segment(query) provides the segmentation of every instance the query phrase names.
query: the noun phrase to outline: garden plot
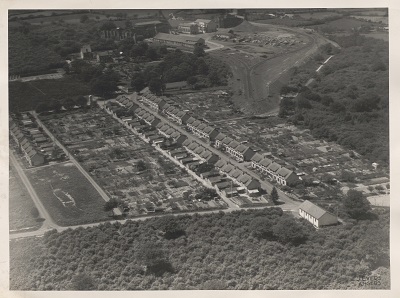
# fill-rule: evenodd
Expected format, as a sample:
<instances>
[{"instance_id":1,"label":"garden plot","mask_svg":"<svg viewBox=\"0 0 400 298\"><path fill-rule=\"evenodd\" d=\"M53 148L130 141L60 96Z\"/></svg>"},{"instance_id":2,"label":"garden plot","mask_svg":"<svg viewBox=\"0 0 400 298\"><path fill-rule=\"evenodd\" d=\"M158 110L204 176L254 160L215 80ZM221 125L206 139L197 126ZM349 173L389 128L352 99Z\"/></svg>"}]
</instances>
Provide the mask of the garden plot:
<instances>
[{"instance_id":1,"label":"garden plot","mask_svg":"<svg viewBox=\"0 0 400 298\"><path fill-rule=\"evenodd\" d=\"M187 109L191 111L195 111L196 115L201 118L204 118L209 121L215 121L229 118L238 116L239 111L235 109L233 103L230 99L229 95L225 91L221 90L214 90L216 91L211 91L191 93L183 94L174 96L174 100L181 106L183 110Z\"/></svg>"},{"instance_id":2,"label":"garden plot","mask_svg":"<svg viewBox=\"0 0 400 298\"><path fill-rule=\"evenodd\" d=\"M108 214L103 211L104 201L95 189L90 183L79 171L72 163L67 163L39 168L31 170L27 174L36 192L55 222L60 225L65 226L94 222L108 219Z\"/></svg>"},{"instance_id":3,"label":"garden plot","mask_svg":"<svg viewBox=\"0 0 400 298\"><path fill-rule=\"evenodd\" d=\"M55 119L45 119L47 126L55 125L66 128L64 132L54 133L61 142L68 142L67 146L70 151L86 170L111 198L115 198L122 202L127 212L132 215L146 214L150 212L180 210L172 204L174 200L182 201L181 205L191 204L186 200L192 199L195 194L201 192L202 185L185 172L181 171L174 163L162 156L150 145L146 143L99 108L95 108L88 111L77 111ZM69 195L76 200L74 195L70 192L64 195L57 192L59 199L68 200ZM215 204L206 203L200 208L217 208ZM89 135L98 136L87 141L79 141ZM61 203L73 205L72 202L61 201ZM191 210L195 210L200 207L193 206ZM75 136L78 130L79 137Z\"/></svg>"}]
</instances>

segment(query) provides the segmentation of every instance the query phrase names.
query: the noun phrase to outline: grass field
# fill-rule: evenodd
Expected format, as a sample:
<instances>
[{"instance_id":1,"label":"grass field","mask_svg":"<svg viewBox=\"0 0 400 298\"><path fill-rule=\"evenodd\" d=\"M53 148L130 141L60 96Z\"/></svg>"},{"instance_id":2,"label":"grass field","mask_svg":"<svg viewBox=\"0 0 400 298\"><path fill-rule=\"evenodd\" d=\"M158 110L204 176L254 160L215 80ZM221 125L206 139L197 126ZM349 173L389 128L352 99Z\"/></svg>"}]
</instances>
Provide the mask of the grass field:
<instances>
[{"instance_id":1,"label":"grass field","mask_svg":"<svg viewBox=\"0 0 400 298\"><path fill-rule=\"evenodd\" d=\"M67 226L100 221L108 219L108 213L103 211L103 206L105 202L90 183L78 170L72 163L68 163L39 168L26 173L39 197L55 222L62 226Z\"/></svg>"},{"instance_id":2,"label":"grass field","mask_svg":"<svg viewBox=\"0 0 400 298\"><path fill-rule=\"evenodd\" d=\"M321 26L328 26L336 28L339 30L348 31L346 32L351 32L353 28L357 28L361 26L368 26L372 25L372 23L352 18L342 18L340 19L328 22L322 25L317 25L309 26L309 28L313 28Z\"/></svg>"},{"instance_id":3,"label":"grass field","mask_svg":"<svg viewBox=\"0 0 400 298\"><path fill-rule=\"evenodd\" d=\"M36 230L41 227L41 222L36 220L32 215L31 211L35 206L27 190L17 174L15 169L11 165L10 169L9 188L9 227L10 231L24 229Z\"/></svg>"},{"instance_id":4,"label":"grass field","mask_svg":"<svg viewBox=\"0 0 400 298\"><path fill-rule=\"evenodd\" d=\"M305 19L319 19L317 20L323 19L329 17L336 16L340 16L340 14L335 12L331 12L327 11L329 12L320 12L308 13L304 13L296 14Z\"/></svg>"},{"instance_id":5,"label":"grass field","mask_svg":"<svg viewBox=\"0 0 400 298\"><path fill-rule=\"evenodd\" d=\"M87 85L69 78L53 80L40 80L28 82L9 82L9 107L10 111L25 111L35 109L40 102L50 101L56 99L62 99L75 96L90 94L90 90Z\"/></svg>"}]
</instances>

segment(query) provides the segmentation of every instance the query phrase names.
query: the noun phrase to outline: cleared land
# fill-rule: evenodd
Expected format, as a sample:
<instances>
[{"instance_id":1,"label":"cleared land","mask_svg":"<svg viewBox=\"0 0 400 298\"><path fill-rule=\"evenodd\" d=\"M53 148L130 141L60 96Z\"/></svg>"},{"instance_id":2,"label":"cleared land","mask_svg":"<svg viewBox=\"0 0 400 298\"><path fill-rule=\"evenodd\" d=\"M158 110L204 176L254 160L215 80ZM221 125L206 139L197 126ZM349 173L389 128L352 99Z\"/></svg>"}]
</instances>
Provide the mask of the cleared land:
<instances>
[{"instance_id":1,"label":"cleared land","mask_svg":"<svg viewBox=\"0 0 400 298\"><path fill-rule=\"evenodd\" d=\"M31 198L27 190L17 174L17 172L10 161L9 182L9 225L10 231L25 230L37 230L43 224L30 212L36 208L34 203Z\"/></svg>"},{"instance_id":2,"label":"cleared land","mask_svg":"<svg viewBox=\"0 0 400 298\"><path fill-rule=\"evenodd\" d=\"M243 23L238 26L240 33L246 32L246 36L250 37L250 34L258 34L256 39L266 43L268 48L274 48L274 50L265 50L269 53L265 59L265 53L256 52L252 49L260 50L260 42L255 42L253 38L250 40L242 42L238 49L238 42L231 42L231 46L219 51L211 53L221 59L230 66L233 74L230 85L234 93L232 99L237 107L250 114L258 114L277 111L279 100L279 88L288 81L291 68L298 66L308 57L316 51L320 45L326 43L325 39L316 34L308 34L302 29L292 29L255 23L247 23L246 27ZM266 30L261 37L261 30Z\"/></svg>"},{"instance_id":3,"label":"cleared land","mask_svg":"<svg viewBox=\"0 0 400 298\"><path fill-rule=\"evenodd\" d=\"M32 185L53 219L56 223L62 226L74 225L99 221L105 220L109 219L109 213L103 211L104 201L93 187L71 162L68 163L32 169L26 173Z\"/></svg>"}]
</instances>

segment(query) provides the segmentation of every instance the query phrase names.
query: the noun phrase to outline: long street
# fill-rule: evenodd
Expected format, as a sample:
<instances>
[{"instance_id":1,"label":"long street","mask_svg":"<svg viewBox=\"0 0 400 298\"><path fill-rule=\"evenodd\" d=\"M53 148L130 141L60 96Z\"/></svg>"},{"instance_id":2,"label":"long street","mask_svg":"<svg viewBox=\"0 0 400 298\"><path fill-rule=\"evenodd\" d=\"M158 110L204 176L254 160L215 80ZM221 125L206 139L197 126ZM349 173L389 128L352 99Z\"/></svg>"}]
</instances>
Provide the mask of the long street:
<instances>
[{"instance_id":1,"label":"long street","mask_svg":"<svg viewBox=\"0 0 400 298\"><path fill-rule=\"evenodd\" d=\"M101 196L106 202L110 200L108 196L104 191L93 179L72 155L68 151L66 147L57 140L54 136L41 121L38 117L37 113L35 111L31 111L31 113L35 118L40 127L44 128L43 129L56 144L63 150L78 169L87 179L93 186L98 192Z\"/></svg>"},{"instance_id":2,"label":"long street","mask_svg":"<svg viewBox=\"0 0 400 298\"><path fill-rule=\"evenodd\" d=\"M117 222L123 224L129 221L142 221L150 218L161 217L167 214L160 214L158 215L152 215L121 220L116 220L114 219L107 221L85 224L73 226L69 226L63 227L55 225L54 227L41 228L41 229L35 231L16 233L10 234L9 237L10 240L20 239L30 237L40 237L44 235L48 231L55 229L60 232L70 229L85 228L95 227L107 223L113 224ZM271 208L275 206L259 206L261 207L257 207L235 208L230 208L219 210L195 211L191 212L172 213L168 215L178 216L180 215L209 214L222 212L227 213L240 210L251 210L256 209ZM286 207L276 206L281 208L284 211L288 212L292 212L297 211Z\"/></svg>"},{"instance_id":3,"label":"long street","mask_svg":"<svg viewBox=\"0 0 400 298\"><path fill-rule=\"evenodd\" d=\"M261 184L262 188L266 189L270 193L274 186L270 183L261 179L261 177L256 173L248 169L245 165L240 163L226 155L201 139L191 134L181 127L164 116L151 109L135 99L131 99L137 104L138 104L147 111L155 116L160 118L166 123L173 127L182 134L186 135L191 141L195 141L201 144L209 150L216 154L223 160L226 162L228 162L237 167L252 177L259 180ZM284 207L294 209L301 203L293 200L288 197L285 193L281 191L277 188L280 199L285 203Z\"/></svg>"},{"instance_id":4,"label":"long street","mask_svg":"<svg viewBox=\"0 0 400 298\"><path fill-rule=\"evenodd\" d=\"M55 228L60 228L53 220L49 214L36 193L24 171L21 167L16 158L13 151L9 150L10 161L15 169L18 175L25 186L33 201L39 212L41 217L45 219L43 223L41 228L34 232L44 233L44 231Z\"/></svg>"}]
</instances>

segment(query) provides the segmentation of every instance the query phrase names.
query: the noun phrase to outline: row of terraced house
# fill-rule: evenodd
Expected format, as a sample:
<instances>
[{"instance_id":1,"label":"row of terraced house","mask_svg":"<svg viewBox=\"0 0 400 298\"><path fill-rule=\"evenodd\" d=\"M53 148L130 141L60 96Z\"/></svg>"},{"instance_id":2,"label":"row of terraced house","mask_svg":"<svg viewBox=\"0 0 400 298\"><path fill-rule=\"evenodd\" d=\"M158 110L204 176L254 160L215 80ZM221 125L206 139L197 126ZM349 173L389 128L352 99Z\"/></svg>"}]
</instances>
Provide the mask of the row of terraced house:
<instances>
[{"instance_id":1,"label":"row of terraced house","mask_svg":"<svg viewBox=\"0 0 400 298\"><path fill-rule=\"evenodd\" d=\"M255 196L259 195L260 182L252 177L244 173L231 164L232 171L229 171L221 165L227 165L219 156L194 140L190 140L186 135L181 133L164 121L150 113L133 102L130 97L122 95L116 98L116 103L109 102L105 105L105 109L111 114L123 121L128 126L135 130L147 142L165 150L183 166L190 170L194 171L200 164L206 163L213 166L219 170L220 175L214 175L209 183L213 185L217 191L223 192L228 197L246 193L251 196ZM121 107L125 110L124 115L118 115ZM150 105L156 110L156 105ZM232 179L232 183L228 182Z\"/></svg>"},{"instance_id":2,"label":"row of terraced house","mask_svg":"<svg viewBox=\"0 0 400 298\"><path fill-rule=\"evenodd\" d=\"M26 113L21 115L22 118L20 120L16 120L10 117L9 122L9 128L11 137L13 138L19 149L20 149L30 166L39 166L44 164L48 161L52 159L55 151L57 147L50 140L46 133L38 129L35 124Z\"/></svg>"},{"instance_id":3,"label":"row of terraced house","mask_svg":"<svg viewBox=\"0 0 400 298\"><path fill-rule=\"evenodd\" d=\"M223 150L239 162L250 161L252 168L260 172L269 176L273 180L282 185L292 185L300 180L299 176L292 170L273 161L256 152L252 147L242 143L231 137L221 132L216 128L192 116L189 111L184 111L177 106L171 99L164 97L159 97L151 93L147 87L141 93L140 100L151 108L160 113L164 114L171 120L180 125L184 125L191 133L199 137L208 141L216 147Z\"/></svg>"}]
</instances>

